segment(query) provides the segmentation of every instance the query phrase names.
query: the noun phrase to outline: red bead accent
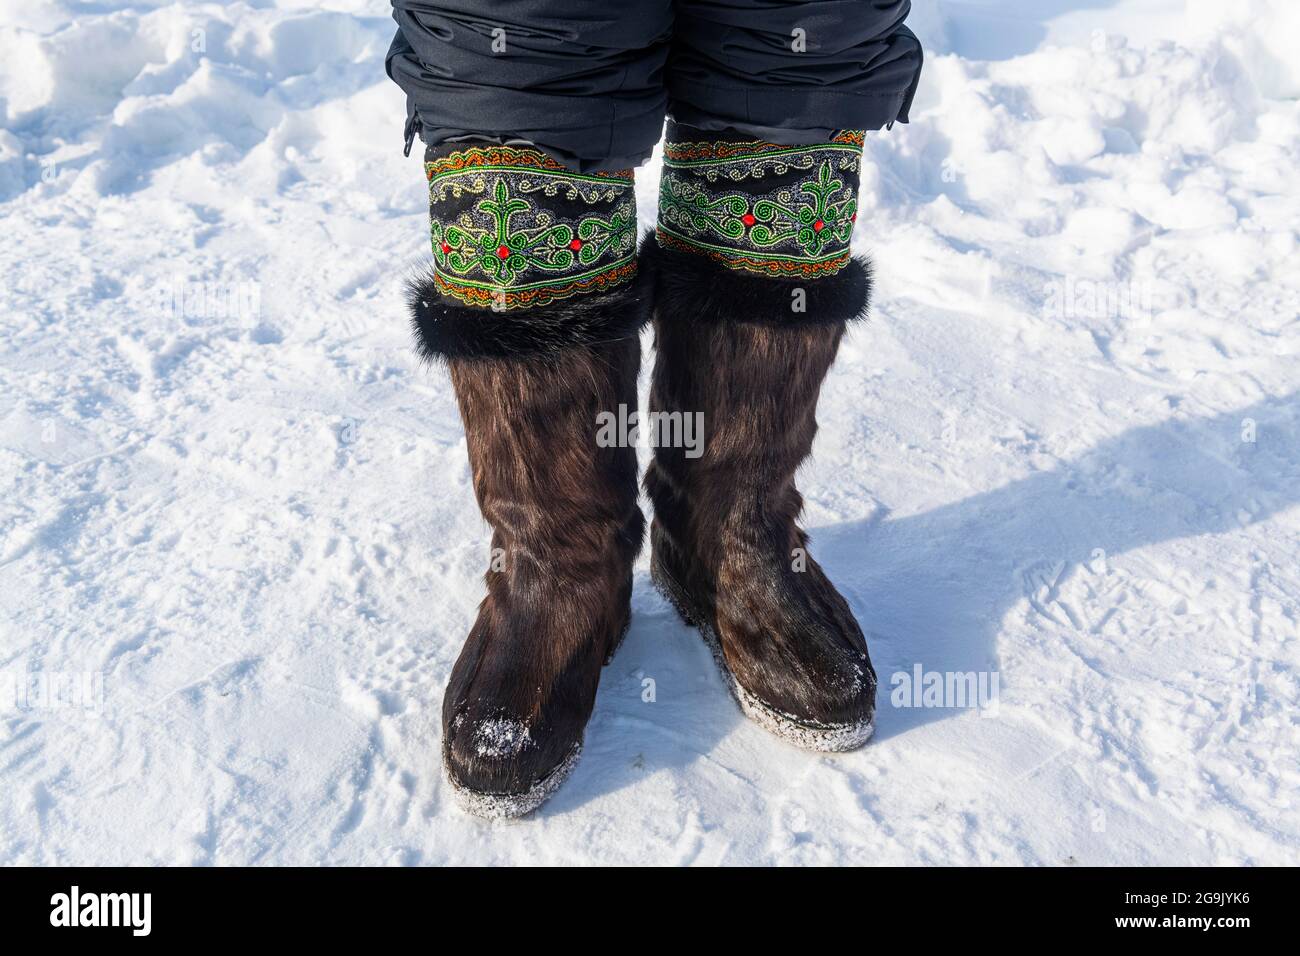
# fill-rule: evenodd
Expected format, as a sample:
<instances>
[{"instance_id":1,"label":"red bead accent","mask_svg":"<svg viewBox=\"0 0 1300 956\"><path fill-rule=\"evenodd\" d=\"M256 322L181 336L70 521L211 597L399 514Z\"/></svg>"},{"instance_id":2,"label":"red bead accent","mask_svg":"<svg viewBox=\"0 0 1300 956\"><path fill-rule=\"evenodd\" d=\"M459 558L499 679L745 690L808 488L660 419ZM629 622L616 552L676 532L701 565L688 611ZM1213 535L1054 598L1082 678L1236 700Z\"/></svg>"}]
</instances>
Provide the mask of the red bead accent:
<instances>
[{"instance_id":1,"label":"red bead accent","mask_svg":"<svg viewBox=\"0 0 1300 956\"><path fill-rule=\"evenodd\" d=\"M498 257L503 260L508 258L510 254L510 251L506 245L500 245L497 251Z\"/></svg>"},{"instance_id":2,"label":"red bead accent","mask_svg":"<svg viewBox=\"0 0 1300 956\"><path fill-rule=\"evenodd\" d=\"M747 228L754 225L756 221L755 217L751 213L747 213L742 216L742 221Z\"/></svg>"},{"instance_id":3,"label":"red bead accent","mask_svg":"<svg viewBox=\"0 0 1300 956\"><path fill-rule=\"evenodd\" d=\"M856 222L857 217L857 213L855 212L856 213L852 214L851 219L852 222Z\"/></svg>"},{"instance_id":4,"label":"red bead accent","mask_svg":"<svg viewBox=\"0 0 1300 956\"><path fill-rule=\"evenodd\" d=\"M571 241L569 248L575 252L579 251L583 247L583 243L580 239L576 238Z\"/></svg>"},{"instance_id":5,"label":"red bead accent","mask_svg":"<svg viewBox=\"0 0 1300 956\"><path fill-rule=\"evenodd\" d=\"M441 243L441 250L444 255L449 253L451 251L451 247L446 243Z\"/></svg>"},{"instance_id":6,"label":"red bead accent","mask_svg":"<svg viewBox=\"0 0 1300 956\"><path fill-rule=\"evenodd\" d=\"M814 222L813 227L815 232L820 232L824 228L825 224L823 220L819 219Z\"/></svg>"}]
</instances>

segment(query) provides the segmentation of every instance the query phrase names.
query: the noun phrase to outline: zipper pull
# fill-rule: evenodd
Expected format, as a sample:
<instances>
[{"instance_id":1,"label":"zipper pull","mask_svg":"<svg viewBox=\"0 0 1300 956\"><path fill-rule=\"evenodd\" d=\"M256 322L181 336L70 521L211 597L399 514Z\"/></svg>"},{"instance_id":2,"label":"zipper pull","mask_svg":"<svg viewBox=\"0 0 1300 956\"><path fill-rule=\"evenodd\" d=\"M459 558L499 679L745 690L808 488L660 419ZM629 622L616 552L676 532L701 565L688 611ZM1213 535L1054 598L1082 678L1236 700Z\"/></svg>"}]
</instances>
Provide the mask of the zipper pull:
<instances>
[{"instance_id":1,"label":"zipper pull","mask_svg":"<svg viewBox=\"0 0 1300 956\"><path fill-rule=\"evenodd\" d=\"M404 157L409 157L416 134L422 125L418 118L418 114L413 112L406 122L404 130L404 149L403 153Z\"/></svg>"}]
</instances>

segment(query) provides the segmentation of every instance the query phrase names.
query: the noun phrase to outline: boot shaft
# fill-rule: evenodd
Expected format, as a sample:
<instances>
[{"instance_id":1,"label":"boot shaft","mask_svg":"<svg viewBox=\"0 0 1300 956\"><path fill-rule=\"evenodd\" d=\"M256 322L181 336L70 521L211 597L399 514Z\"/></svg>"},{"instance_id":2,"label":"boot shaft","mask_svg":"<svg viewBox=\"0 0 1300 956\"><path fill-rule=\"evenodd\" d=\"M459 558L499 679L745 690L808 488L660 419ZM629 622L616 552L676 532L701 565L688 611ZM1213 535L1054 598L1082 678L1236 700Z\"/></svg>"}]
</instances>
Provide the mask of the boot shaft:
<instances>
[{"instance_id":1,"label":"boot shaft","mask_svg":"<svg viewBox=\"0 0 1300 956\"><path fill-rule=\"evenodd\" d=\"M598 440L599 414L634 402L640 355L639 338L610 343L578 347L544 359L450 360L449 369L464 424L475 493L484 518L493 529L493 552L507 573L520 558L545 562L549 573L574 581L626 572L640 542L643 518L637 502L637 466L635 448L602 446Z\"/></svg>"}]
</instances>

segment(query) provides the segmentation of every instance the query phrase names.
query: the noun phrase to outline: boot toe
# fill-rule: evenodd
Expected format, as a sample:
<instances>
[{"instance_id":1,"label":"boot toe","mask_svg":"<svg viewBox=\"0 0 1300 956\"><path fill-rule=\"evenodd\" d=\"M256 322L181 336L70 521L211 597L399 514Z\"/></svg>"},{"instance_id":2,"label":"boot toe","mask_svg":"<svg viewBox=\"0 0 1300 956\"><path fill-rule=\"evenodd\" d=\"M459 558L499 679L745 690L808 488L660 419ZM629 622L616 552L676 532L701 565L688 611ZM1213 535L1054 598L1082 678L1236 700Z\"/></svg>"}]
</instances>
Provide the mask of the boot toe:
<instances>
[{"instance_id":1,"label":"boot toe","mask_svg":"<svg viewBox=\"0 0 1300 956\"><path fill-rule=\"evenodd\" d=\"M472 709L464 709L452 719L444 742L443 757L448 779L461 806L475 815L490 818L510 818L522 816L534 810L554 792L573 769L581 749L581 733L559 733L553 728L540 728L536 721L498 712L475 715Z\"/></svg>"},{"instance_id":2,"label":"boot toe","mask_svg":"<svg viewBox=\"0 0 1300 956\"><path fill-rule=\"evenodd\" d=\"M841 660L833 667L820 666L814 669L787 667L778 672L749 670L744 678L729 667L738 701L746 715L774 734L807 749L835 752L852 750L865 744L874 731L876 681L866 656L862 654L858 660Z\"/></svg>"},{"instance_id":3,"label":"boot toe","mask_svg":"<svg viewBox=\"0 0 1300 956\"><path fill-rule=\"evenodd\" d=\"M775 734L805 748L821 751L847 751L865 744L873 732L877 680L857 627L851 634L822 627L802 627L795 625L771 633L746 633L742 639L737 629L728 630L723 638L711 640L717 662L732 683L733 692L746 715Z\"/></svg>"}]
</instances>

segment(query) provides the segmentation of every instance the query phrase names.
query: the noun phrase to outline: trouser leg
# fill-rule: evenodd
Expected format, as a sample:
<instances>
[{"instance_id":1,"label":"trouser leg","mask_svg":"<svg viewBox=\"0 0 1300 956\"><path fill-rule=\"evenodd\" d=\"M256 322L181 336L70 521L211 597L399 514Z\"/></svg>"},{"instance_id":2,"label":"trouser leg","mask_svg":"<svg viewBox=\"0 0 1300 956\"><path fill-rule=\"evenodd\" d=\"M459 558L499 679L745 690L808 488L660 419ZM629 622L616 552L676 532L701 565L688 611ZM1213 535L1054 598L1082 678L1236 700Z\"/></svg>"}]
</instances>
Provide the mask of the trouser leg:
<instances>
[{"instance_id":1,"label":"trouser leg","mask_svg":"<svg viewBox=\"0 0 1300 956\"><path fill-rule=\"evenodd\" d=\"M672 0L623 0L611 3L594 0L393 0L398 31L387 57L387 72L407 93L408 129L430 145L472 137L530 142L578 172L634 167L647 159L660 137L666 101L663 73L673 21Z\"/></svg>"}]
</instances>

